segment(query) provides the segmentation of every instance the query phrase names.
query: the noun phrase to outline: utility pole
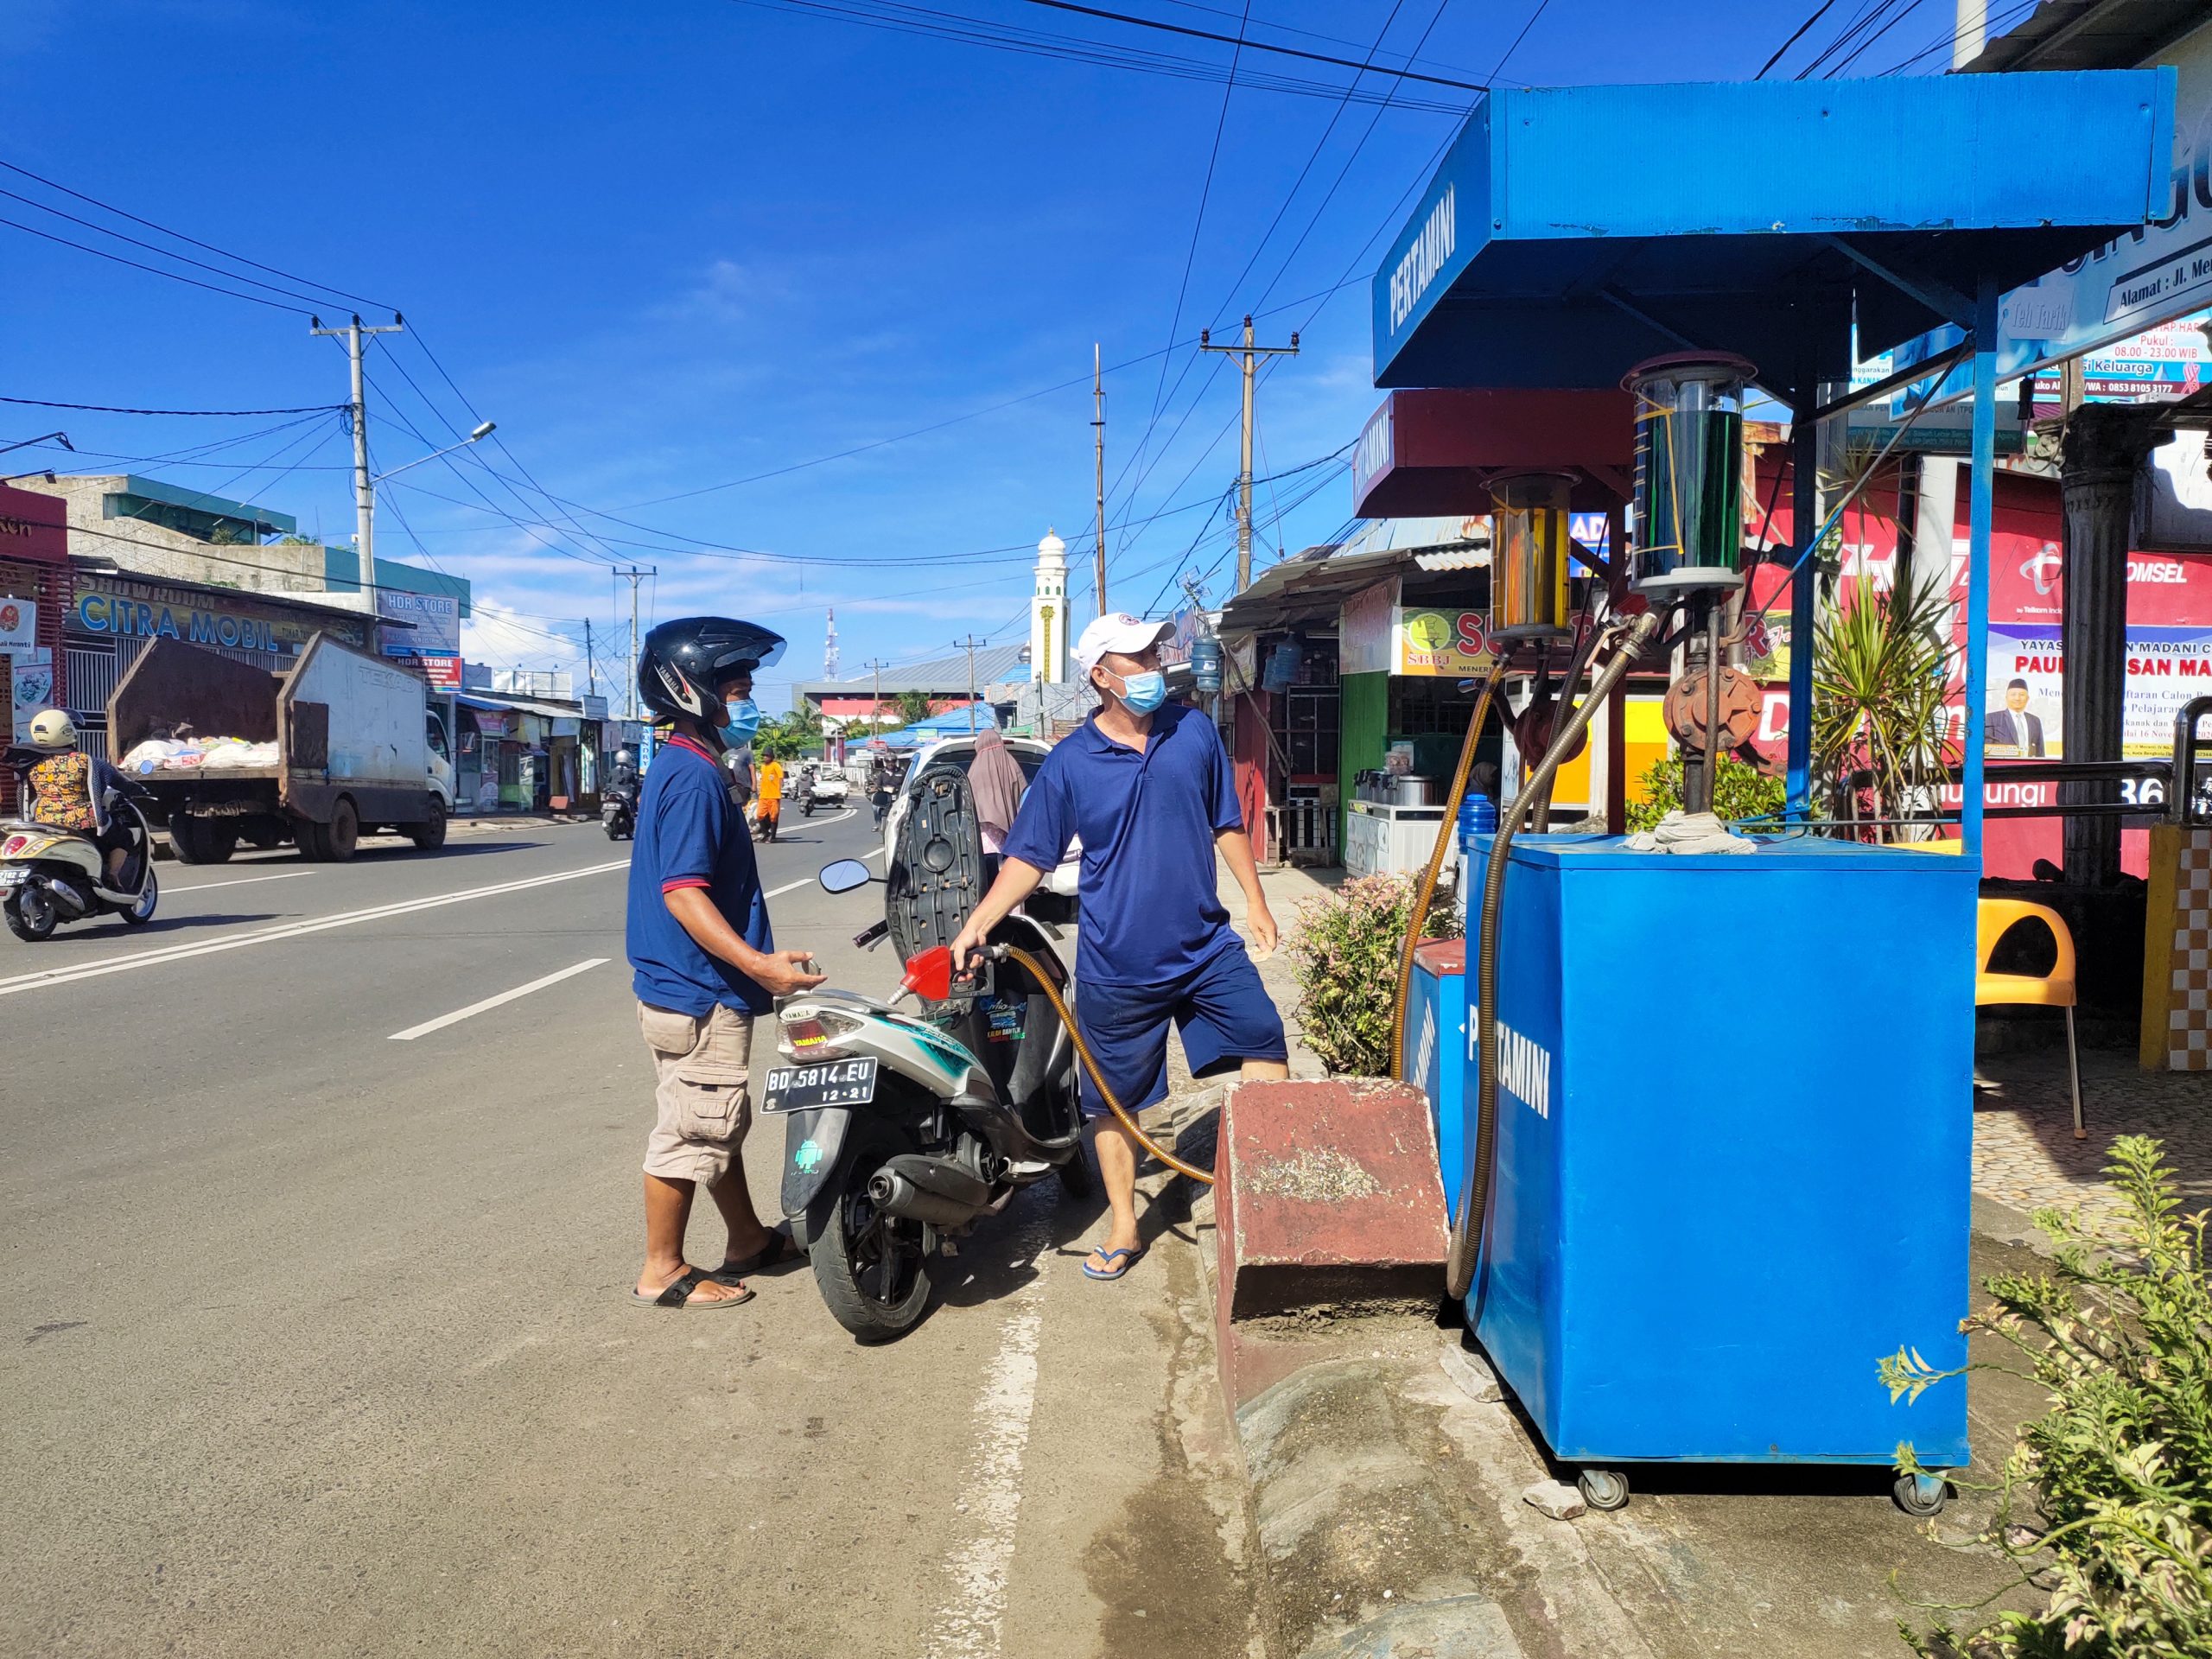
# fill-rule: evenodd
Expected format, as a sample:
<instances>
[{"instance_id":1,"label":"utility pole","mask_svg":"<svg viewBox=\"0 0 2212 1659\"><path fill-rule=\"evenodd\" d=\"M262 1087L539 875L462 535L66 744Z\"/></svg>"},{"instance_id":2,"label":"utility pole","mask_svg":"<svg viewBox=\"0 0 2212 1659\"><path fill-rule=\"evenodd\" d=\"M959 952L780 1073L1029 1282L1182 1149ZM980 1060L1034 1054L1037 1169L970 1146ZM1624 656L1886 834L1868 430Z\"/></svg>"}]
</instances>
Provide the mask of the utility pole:
<instances>
[{"instance_id":1,"label":"utility pole","mask_svg":"<svg viewBox=\"0 0 2212 1659\"><path fill-rule=\"evenodd\" d=\"M872 700L869 715L870 735L874 735L875 728L880 718L880 671L887 664L879 658L861 665L871 671L873 684Z\"/></svg>"},{"instance_id":2,"label":"utility pole","mask_svg":"<svg viewBox=\"0 0 2212 1659\"><path fill-rule=\"evenodd\" d=\"M587 660L588 695L596 696L595 664L593 652L593 624L588 617L584 621L586 634L585 646Z\"/></svg>"},{"instance_id":3,"label":"utility pole","mask_svg":"<svg viewBox=\"0 0 2212 1659\"><path fill-rule=\"evenodd\" d=\"M975 652L977 645L988 642L977 640L971 632L964 640L952 641L957 649L964 645L968 653L969 690L969 715L971 736L977 729L976 721L977 695L976 677Z\"/></svg>"},{"instance_id":4,"label":"utility pole","mask_svg":"<svg viewBox=\"0 0 2212 1659\"><path fill-rule=\"evenodd\" d=\"M365 424L365 384L363 360L364 336L404 331L404 323L396 313L392 325L365 326L356 313L345 328L327 328L321 325L319 317L311 316L311 334L346 340L350 360L350 414L353 435L357 513L357 550L361 591L372 593L375 587L373 553L373 487L370 475Z\"/></svg>"},{"instance_id":5,"label":"utility pole","mask_svg":"<svg viewBox=\"0 0 2212 1659\"><path fill-rule=\"evenodd\" d=\"M639 645L639 584L643 579L658 574L655 568L633 567L625 569L619 569L613 574L629 579L632 588L628 683L628 718L633 720L639 717L637 683Z\"/></svg>"},{"instance_id":6,"label":"utility pole","mask_svg":"<svg viewBox=\"0 0 2212 1659\"><path fill-rule=\"evenodd\" d=\"M1094 341L1094 426L1096 433L1096 461L1097 530L1096 561L1096 596L1097 614L1103 616L1106 612L1106 540L1105 487L1103 468L1103 435L1105 423L1103 409L1100 346Z\"/></svg>"},{"instance_id":7,"label":"utility pole","mask_svg":"<svg viewBox=\"0 0 2212 1659\"><path fill-rule=\"evenodd\" d=\"M1212 346L1209 330L1201 330L1201 350L1242 356L1243 383L1242 435L1238 523L1238 552L1236 591L1240 593L1249 585L1251 571L1252 508L1255 371L1258 360L1276 355L1296 355L1299 351L1299 334L1293 332L1287 346L1267 347L1255 346L1252 318L1248 315L1243 320L1242 343L1235 346Z\"/></svg>"}]
</instances>

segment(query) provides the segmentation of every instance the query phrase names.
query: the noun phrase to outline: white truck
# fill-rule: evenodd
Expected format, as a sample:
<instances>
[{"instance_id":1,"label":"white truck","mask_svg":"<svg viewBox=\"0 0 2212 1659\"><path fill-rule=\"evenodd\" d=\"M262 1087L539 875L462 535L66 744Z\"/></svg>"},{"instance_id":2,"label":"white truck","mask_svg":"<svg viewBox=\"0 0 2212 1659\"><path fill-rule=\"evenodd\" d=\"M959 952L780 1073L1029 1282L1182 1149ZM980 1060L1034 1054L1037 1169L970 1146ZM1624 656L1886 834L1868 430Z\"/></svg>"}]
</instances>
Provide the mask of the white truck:
<instances>
[{"instance_id":1,"label":"white truck","mask_svg":"<svg viewBox=\"0 0 2212 1659\"><path fill-rule=\"evenodd\" d=\"M119 683L108 705L110 759L153 792L152 817L166 825L173 849L182 862L220 862L241 842L266 849L289 839L311 860L351 860L360 836L387 827L429 850L444 844L454 782L443 732L428 706L426 683L397 665L317 633L289 669L280 675L166 638L148 645ZM238 739L202 753L194 746Z\"/></svg>"}]
</instances>

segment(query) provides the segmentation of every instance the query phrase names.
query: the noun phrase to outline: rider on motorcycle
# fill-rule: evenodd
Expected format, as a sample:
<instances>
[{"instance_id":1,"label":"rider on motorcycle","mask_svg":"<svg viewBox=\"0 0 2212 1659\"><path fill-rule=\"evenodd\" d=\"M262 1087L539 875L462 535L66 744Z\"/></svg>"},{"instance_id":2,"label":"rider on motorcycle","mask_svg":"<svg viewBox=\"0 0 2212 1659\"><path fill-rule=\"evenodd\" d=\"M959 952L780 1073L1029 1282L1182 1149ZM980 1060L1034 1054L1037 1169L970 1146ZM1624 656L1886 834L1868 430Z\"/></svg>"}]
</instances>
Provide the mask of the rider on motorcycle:
<instances>
[{"instance_id":1,"label":"rider on motorcycle","mask_svg":"<svg viewBox=\"0 0 2212 1659\"><path fill-rule=\"evenodd\" d=\"M33 821L92 836L105 853L107 878L111 886L118 880L130 849L128 832L119 822L110 821L101 804L109 790L128 788L124 776L107 761L77 752L78 731L67 712L52 708L35 715L29 727L27 746L48 756L29 769L29 782L36 797L29 815Z\"/></svg>"}]
</instances>

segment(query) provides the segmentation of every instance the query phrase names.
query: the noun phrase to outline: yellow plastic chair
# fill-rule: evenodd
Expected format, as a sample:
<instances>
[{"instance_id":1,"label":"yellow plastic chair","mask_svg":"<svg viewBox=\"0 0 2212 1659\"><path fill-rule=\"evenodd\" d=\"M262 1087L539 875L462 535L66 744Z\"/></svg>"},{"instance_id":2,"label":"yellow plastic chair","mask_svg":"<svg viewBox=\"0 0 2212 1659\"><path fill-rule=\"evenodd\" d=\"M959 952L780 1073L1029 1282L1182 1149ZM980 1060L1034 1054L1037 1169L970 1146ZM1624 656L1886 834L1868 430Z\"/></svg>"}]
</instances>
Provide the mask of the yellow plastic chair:
<instances>
[{"instance_id":1,"label":"yellow plastic chair","mask_svg":"<svg viewBox=\"0 0 2212 1659\"><path fill-rule=\"evenodd\" d=\"M1999 899L1978 899L1975 1005L2057 1007L2065 1012L2073 1107L2074 1138L2085 1141L2075 1016L2076 964L2074 944L2064 919L2050 907L2028 902ZM2048 976L1993 973L1987 968L1998 944L2017 924L2032 919L2047 926L2056 943L2056 960Z\"/></svg>"}]
</instances>

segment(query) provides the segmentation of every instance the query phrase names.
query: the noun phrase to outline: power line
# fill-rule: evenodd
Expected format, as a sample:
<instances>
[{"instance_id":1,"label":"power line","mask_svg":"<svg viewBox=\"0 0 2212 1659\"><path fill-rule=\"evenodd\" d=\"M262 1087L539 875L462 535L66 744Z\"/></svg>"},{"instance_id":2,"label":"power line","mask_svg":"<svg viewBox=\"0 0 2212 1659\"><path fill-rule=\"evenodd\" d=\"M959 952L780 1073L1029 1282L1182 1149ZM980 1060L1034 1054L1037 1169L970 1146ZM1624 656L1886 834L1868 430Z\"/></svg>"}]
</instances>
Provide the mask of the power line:
<instances>
[{"instance_id":1,"label":"power line","mask_svg":"<svg viewBox=\"0 0 2212 1659\"><path fill-rule=\"evenodd\" d=\"M1071 0L1023 0L1023 3L1113 21L1187 36L1229 43L1234 37L1218 33L1076 3ZM1251 49L1362 70L1367 67L1350 59L1251 41ZM1408 68L1394 72L1402 79L1471 92L1488 92L1487 84L1427 74Z\"/></svg>"},{"instance_id":2,"label":"power line","mask_svg":"<svg viewBox=\"0 0 2212 1659\"><path fill-rule=\"evenodd\" d=\"M75 411L157 416L210 416L219 417L331 413L346 406L343 405L321 405L241 410L177 410L109 406L10 397L0 397L0 403Z\"/></svg>"},{"instance_id":3,"label":"power line","mask_svg":"<svg viewBox=\"0 0 2212 1659\"><path fill-rule=\"evenodd\" d=\"M1754 81L1763 79L1787 52L1793 46L1833 8L1837 0L1822 0L1822 2L1773 53L1753 78Z\"/></svg>"},{"instance_id":4,"label":"power line","mask_svg":"<svg viewBox=\"0 0 2212 1659\"><path fill-rule=\"evenodd\" d=\"M231 260L326 293L364 304L375 310L391 310L394 308L232 252L140 216L37 174L14 162L0 159L0 167L130 221Z\"/></svg>"},{"instance_id":5,"label":"power line","mask_svg":"<svg viewBox=\"0 0 2212 1659\"><path fill-rule=\"evenodd\" d=\"M0 224L39 238L179 283L294 315L312 315L305 308L286 304L248 293L207 283L29 226L15 220L0 216Z\"/></svg>"},{"instance_id":6,"label":"power line","mask_svg":"<svg viewBox=\"0 0 2212 1659\"><path fill-rule=\"evenodd\" d=\"M0 195L106 237L228 279L315 304L321 303L315 296L289 289L209 264L120 232L16 192L0 188Z\"/></svg>"}]
</instances>

